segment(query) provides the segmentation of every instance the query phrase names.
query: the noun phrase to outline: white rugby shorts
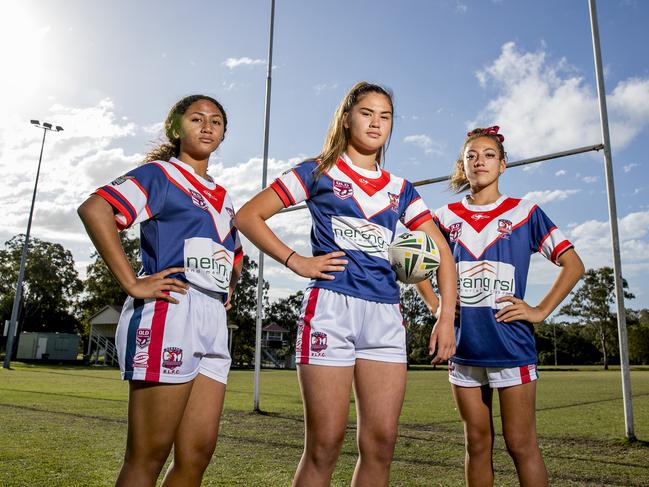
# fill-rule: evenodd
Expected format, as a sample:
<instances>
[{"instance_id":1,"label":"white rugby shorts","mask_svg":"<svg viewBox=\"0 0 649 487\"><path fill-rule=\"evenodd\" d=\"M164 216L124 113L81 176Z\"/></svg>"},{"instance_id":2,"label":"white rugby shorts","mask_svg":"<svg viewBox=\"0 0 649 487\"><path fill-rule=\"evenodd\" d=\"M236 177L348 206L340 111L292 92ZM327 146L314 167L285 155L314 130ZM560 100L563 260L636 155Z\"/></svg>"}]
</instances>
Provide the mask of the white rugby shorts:
<instances>
[{"instance_id":1,"label":"white rugby shorts","mask_svg":"<svg viewBox=\"0 0 649 487\"><path fill-rule=\"evenodd\" d=\"M228 334L225 309L220 300L190 287L185 295L173 292L170 294L180 302L176 305L163 300L127 298L122 310L116 333L116 343L122 378L126 380L140 380L167 383L181 383L190 381L199 373L219 382L226 384L231 361L228 349Z\"/></svg>"},{"instance_id":2,"label":"white rugby shorts","mask_svg":"<svg viewBox=\"0 0 649 487\"><path fill-rule=\"evenodd\" d=\"M406 333L399 305L369 301L338 293L327 289L311 288L306 291L302 305L296 341L296 363L335 366L353 366L357 358L387 362L406 363Z\"/></svg>"},{"instance_id":3,"label":"white rugby shorts","mask_svg":"<svg viewBox=\"0 0 649 487\"><path fill-rule=\"evenodd\" d=\"M508 368L500 368L473 366L466 365L449 362L448 366L449 376L449 382L457 386L466 387L476 387L488 384L491 388L500 388L514 386L524 384L538 379L537 369L535 364Z\"/></svg>"}]
</instances>

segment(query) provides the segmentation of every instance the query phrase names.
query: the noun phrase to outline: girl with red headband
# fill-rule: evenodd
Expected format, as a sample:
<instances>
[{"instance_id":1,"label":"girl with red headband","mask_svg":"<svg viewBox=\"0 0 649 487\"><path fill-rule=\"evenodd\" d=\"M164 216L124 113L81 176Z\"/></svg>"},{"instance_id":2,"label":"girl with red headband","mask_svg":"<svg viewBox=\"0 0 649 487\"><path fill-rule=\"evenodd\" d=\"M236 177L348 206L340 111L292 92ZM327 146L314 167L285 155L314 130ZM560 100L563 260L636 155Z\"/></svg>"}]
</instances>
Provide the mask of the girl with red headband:
<instances>
[{"instance_id":1,"label":"girl with red headband","mask_svg":"<svg viewBox=\"0 0 649 487\"><path fill-rule=\"evenodd\" d=\"M458 271L458 307L455 325L457 350L449 365L449 377L458 409L464 425L466 446L465 471L467 486L492 486L494 480L492 457L494 434L492 411L493 388L498 390L503 432L508 452L513 459L521 485L542 486L548 483L547 473L537 441L535 419L537 363L533 326L548 317L570 292L585 271L583 265L572 245L539 207L530 201L508 197L500 192L499 179L506 169L506 155L503 145L504 139L497 126L478 128L468 133L455 166L450 185L455 192L470 191L461 201L444 206L435 213L435 220L451 247ZM548 292L535 307L524 300L531 255L538 252L562 269Z\"/></svg>"}]
</instances>

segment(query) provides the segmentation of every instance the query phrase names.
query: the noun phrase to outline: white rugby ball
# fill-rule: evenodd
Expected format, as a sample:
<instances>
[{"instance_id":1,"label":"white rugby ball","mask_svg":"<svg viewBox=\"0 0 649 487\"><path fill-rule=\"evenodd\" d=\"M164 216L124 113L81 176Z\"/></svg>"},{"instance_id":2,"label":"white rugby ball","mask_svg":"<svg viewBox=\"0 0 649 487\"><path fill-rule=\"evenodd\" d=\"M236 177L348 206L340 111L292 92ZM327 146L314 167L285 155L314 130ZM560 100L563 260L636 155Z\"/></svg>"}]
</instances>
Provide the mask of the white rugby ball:
<instances>
[{"instance_id":1,"label":"white rugby ball","mask_svg":"<svg viewBox=\"0 0 649 487\"><path fill-rule=\"evenodd\" d=\"M400 234L396 237L389 247L388 251L390 264L397 275L397 279L406 284L413 284L424 280L430 277L440 265L440 256L439 251L433 239L422 231L411 231Z\"/></svg>"}]
</instances>

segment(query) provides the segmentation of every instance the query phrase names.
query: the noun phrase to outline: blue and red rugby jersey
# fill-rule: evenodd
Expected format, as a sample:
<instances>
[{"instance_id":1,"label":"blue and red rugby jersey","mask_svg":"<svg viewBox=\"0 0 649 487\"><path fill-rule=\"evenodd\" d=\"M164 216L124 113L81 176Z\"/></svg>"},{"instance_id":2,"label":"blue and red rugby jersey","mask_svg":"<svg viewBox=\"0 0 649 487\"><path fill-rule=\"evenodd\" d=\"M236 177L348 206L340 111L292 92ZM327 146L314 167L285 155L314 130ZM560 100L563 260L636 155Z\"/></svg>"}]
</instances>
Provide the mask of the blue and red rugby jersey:
<instances>
[{"instance_id":1,"label":"blue and red rugby jersey","mask_svg":"<svg viewBox=\"0 0 649 487\"><path fill-rule=\"evenodd\" d=\"M495 313L511 303L495 303L496 299L505 296L513 296L524 299L531 254L538 252L557 265L559 256L573 246L540 208L530 201L511 198L503 195L494 204L481 206L469 204L467 199L444 206L436 211L434 218L451 249L456 263L458 278L458 293L461 304L459 317L455 323L457 350L452 362L474 366L507 368L537 363L537 357L532 325L526 321L496 322Z\"/></svg>"},{"instance_id":2,"label":"blue and red rugby jersey","mask_svg":"<svg viewBox=\"0 0 649 487\"><path fill-rule=\"evenodd\" d=\"M169 275L189 282L201 289L216 293L224 302L227 298L233 265L244 256L237 230L234 226L234 209L231 199L224 188L197 175L191 166L173 157L169 162L157 161L142 165L98 189L95 193L105 199L114 209L117 226L122 230L140 222L142 274L150 275L171 267L185 267L185 273Z\"/></svg>"},{"instance_id":3,"label":"blue and red rugby jersey","mask_svg":"<svg viewBox=\"0 0 649 487\"><path fill-rule=\"evenodd\" d=\"M371 301L394 304L399 303L399 287L388 260L388 246L394 239L397 222L401 221L408 229L413 230L432 218L431 213L411 183L384 170L376 171L367 171L353 165L347 156L343 155L331 169L317 178L315 172L318 162L314 160L304 161L275 180L271 185L286 207L306 201L313 220L311 235L312 253L316 256L342 250L346 253L347 265L344 272L334 272L335 280L312 280L308 287L328 289L343 294Z\"/></svg>"}]
</instances>

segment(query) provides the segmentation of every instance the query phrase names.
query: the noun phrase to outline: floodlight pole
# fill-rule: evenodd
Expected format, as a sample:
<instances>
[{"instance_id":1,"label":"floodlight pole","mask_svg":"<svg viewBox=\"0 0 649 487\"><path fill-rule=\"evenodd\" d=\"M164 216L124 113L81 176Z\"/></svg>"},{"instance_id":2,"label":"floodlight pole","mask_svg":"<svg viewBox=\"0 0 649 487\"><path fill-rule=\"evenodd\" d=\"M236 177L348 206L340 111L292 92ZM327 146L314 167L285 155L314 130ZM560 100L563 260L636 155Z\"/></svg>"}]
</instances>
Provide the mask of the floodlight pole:
<instances>
[{"instance_id":1,"label":"floodlight pole","mask_svg":"<svg viewBox=\"0 0 649 487\"><path fill-rule=\"evenodd\" d=\"M618 335L619 339L620 356L626 437L631 441L635 440L631 387L628 351L628 342L621 265L619 237L613 171L608 118L601 55L599 33L595 0L589 0L589 7L598 94L602 139L604 146L604 154L609 216L611 235L617 314Z\"/></svg>"},{"instance_id":2,"label":"floodlight pole","mask_svg":"<svg viewBox=\"0 0 649 487\"><path fill-rule=\"evenodd\" d=\"M260 249L258 260L257 312L256 322L255 358L254 381L254 389L253 410L259 412L260 410L260 382L261 360L262 312L263 314L264 267L264 254ZM269 130L270 112L272 69L273 36L275 4L275 0L271 0L271 7L269 33L268 59L266 85L265 106L265 118L263 152L262 183L262 191L267 185L268 150L269 144Z\"/></svg>"},{"instance_id":3,"label":"floodlight pole","mask_svg":"<svg viewBox=\"0 0 649 487\"><path fill-rule=\"evenodd\" d=\"M26 265L31 227L36 195L43 153L46 134L49 130L57 132L64 130L60 126L52 127L52 124L45 122L41 124L38 120L32 120L31 122L35 127L43 129L43 135L36 176L30 210L23 248L21 258L15 296L13 303L12 311L8 333L6 351L3 366L6 369L10 369L11 357L13 352L14 340L14 334L16 333L18 313L22 296L23 284Z\"/></svg>"}]
</instances>

